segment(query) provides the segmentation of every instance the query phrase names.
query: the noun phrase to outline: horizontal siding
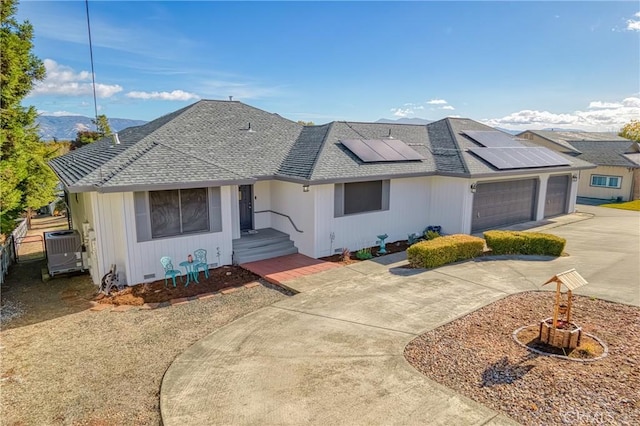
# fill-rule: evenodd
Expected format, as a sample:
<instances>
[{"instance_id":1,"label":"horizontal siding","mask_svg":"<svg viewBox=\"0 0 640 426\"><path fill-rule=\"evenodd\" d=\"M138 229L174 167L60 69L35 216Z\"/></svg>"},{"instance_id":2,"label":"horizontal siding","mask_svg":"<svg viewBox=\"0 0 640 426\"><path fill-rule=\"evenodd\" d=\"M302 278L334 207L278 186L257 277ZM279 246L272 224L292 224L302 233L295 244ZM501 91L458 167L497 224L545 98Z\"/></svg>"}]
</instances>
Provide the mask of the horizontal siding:
<instances>
[{"instance_id":1,"label":"horizontal siding","mask_svg":"<svg viewBox=\"0 0 640 426\"><path fill-rule=\"evenodd\" d=\"M311 187L315 190L316 216L316 236L314 257L321 257L334 254L336 249L347 247L351 250L355 250L376 245L377 235L388 234L387 243L407 239L408 234L421 231L430 224L427 215L430 186L430 177L418 178L396 179L390 181L390 191L389 210L356 214L334 218L334 185L321 185Z\"/></svg>"}]
</instances>

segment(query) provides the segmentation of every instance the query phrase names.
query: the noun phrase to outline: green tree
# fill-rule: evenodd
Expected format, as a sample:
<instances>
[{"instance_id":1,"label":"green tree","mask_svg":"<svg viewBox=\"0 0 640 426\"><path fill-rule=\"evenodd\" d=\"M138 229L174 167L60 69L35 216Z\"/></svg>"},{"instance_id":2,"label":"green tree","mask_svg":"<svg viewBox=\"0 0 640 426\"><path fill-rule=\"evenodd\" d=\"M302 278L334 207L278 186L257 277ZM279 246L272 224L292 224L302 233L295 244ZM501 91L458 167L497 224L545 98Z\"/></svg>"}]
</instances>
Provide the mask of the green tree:
<instances>
[{"instance_id":1,"label":"green tree","mask_svg":"<svg viewBox=\"0 0 640 426\"><path fill-rule=\"evenodd\" d=\"M92 143L100 139L105 135L97 131L82 130L77 132L76 139L71 142L72 149L76 149L88 144Z\"/></svg>"},{"instance_id":2,"label":"green tree","mask_svg":"<svg viewBox=\"0 0 640 426\"><path fill-rule=\"evenodd\" d=\"M305 126L314 126L314 122L311 121L307 122L306 122L302 120L298 120L297 123L302 125Z\"/></svg>"},{"instance_id":3,"label":"green tree","mask_svg":"<svg viewBox=\"0 0 640 426\"><path fill-rule=\"evenodd\" d=\"M97 116L92 122L96 127L96 131L88 130L82 130L77 132L76 139L72 143L72 149L76 149L88 144L92 143L106 136L112 136L112 131L110 127L108 119L106 115L102 114Z\"/></svg>"},{"instance_id":4,"label":"green tree","mask_svg":"<svg viewBox=\"0 0 640 426\"><path fill-rule=\"evenodd\" d=\"M93 124L95 124L97 129L97 131L101 136L102 137L107 136L111 136L112 135L112 131L109 124L108 118L103 114L96 116L96 119L92 120Z\"/></svg>"},{"instance_id":5,"label":"green tree","mask_svg":"<svg viewBox=\"0 0 640 426\"><path fill-rule=\"evenodd\" d=\"M31 90L35 82L45 78L45 69L43 63L32 52L33 28L29 22L18 23L14 16L18 5L18 0L1 0L0 5L0 44L2 51L0 57L0 231L4 235L14 229L16 219L26 210L29 219L31 209L40 207L55 198L56 176L46 163L51 154L39 139L35 122L37 112L33 106L25 107L20 103Z\"/></svg>"},{"instance_id":6,"label":"green tree","mask_svg":"<svg viewBox=\"0 0 640 426\"><path fill-rule=\"evenodd\" d=\"M636 120L633 120L628 123L624 125L619 133L619 136L636 141L640 141L640 121Z\"/></svg>"}]
</instances>

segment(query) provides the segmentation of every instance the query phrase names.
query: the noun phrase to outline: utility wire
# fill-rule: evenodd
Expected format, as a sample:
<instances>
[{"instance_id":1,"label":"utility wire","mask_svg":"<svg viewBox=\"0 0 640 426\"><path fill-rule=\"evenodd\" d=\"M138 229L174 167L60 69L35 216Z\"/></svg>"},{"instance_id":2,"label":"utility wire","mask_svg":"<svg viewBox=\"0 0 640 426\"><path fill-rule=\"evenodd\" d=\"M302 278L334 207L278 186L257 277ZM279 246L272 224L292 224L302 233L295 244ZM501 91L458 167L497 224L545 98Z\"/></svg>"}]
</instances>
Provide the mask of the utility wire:
<instances>
[{"instance_id":1,"label":"utility wire","mask_svg":"<svg viewBox=\"0 0 640 426\"><path fill-rule=\"evenodd\" d=\"M96 91L95 76L92 43L90 23L89 14L89 5L88 0L85 0L86 9L86 13L88 32L89 43L90 57L92 76L92 83L94 106L95 120L97 126L98 118L97 100Z\"/></svg>"}]
</instances>

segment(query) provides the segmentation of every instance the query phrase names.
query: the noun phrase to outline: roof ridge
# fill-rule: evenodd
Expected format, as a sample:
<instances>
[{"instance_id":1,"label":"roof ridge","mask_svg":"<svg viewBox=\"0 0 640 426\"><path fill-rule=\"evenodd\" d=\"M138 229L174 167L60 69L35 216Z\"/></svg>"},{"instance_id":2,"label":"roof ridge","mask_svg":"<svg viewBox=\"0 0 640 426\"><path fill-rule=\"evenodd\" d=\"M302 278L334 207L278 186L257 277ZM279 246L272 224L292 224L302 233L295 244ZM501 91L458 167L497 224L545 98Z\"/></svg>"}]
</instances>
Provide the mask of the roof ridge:
<instances>
[{"instance_id":1,"label":"roof ridge","mask_svg":"<svg viewBox=\"0 0 640 426\"><path fill-rule=\"evenodd\" d=\"M317 164L319 157L322 152L327 140L327 138L332 128L333 128L334 122L331 122L324 125L328 127L326 128L323 138L321 142L318 146L318 149L316 154L312 166L311 164L310 172L308 175L308 179L310 179Z\"/></svg>"},{"instance_id":2,"label":"roof ridge","mask_svg":"<svg viewBox=\"0 0 640 426\"><path fill-rule=\"evenodd\" d=\"M456 147L457 152L459 153L463 152L463 151L458 142L450 122L450 118L446 116L443 120L445 121L447 128L449 131L451 137ZM464 173L469 173L469 167L464 157L464 155L459 155L459 157L464 168Z\"/></svg>"}]
</instances>

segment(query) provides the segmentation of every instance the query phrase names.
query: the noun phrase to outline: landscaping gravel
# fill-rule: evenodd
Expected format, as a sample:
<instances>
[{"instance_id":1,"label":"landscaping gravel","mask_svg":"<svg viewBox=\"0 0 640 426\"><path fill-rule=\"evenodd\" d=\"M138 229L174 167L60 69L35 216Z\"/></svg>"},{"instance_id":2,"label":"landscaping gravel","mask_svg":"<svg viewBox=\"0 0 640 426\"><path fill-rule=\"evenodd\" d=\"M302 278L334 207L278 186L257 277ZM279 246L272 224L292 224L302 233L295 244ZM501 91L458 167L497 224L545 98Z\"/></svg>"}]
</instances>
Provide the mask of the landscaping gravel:
<instances>
[{"instance_id":1,"label":"landscaping gravel","mask_svg":"<svg viewBox=\"0 0 640 426\"><path fill-rule=\"evenodd\" d=\"M574 296L572 321L581 326L584 331L598 336L608 345L609 355L601 360L586 363L536 355L516 343L512 337L513 331L524 325L538 324L542 320L552 315L553 293L533 292L508 297L439 328L426 333L410 343L405 350L405 357L414 367L430 378L496 410L500 411L522 424L533 425L565 424L580 425L605 424L640 425L640 308L582 297Z\"/></svg>"}]
</instances>

